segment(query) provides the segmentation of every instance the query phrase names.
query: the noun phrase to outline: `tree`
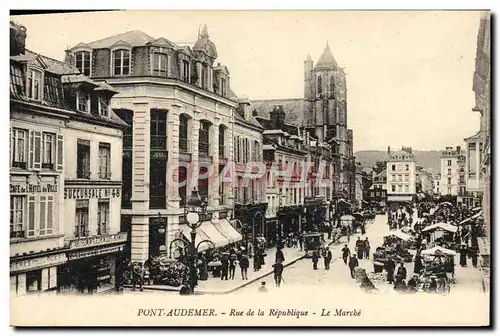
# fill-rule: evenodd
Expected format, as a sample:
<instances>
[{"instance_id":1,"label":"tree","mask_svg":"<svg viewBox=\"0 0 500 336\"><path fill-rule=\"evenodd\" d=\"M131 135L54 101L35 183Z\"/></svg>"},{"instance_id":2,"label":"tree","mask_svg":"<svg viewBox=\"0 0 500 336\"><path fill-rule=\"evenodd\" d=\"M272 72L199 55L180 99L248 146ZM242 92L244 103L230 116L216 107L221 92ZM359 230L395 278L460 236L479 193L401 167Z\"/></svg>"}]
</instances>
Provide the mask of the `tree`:
<instances>
[{"instance_id":1,"label":"tree","mask_svg":"<svg viewBox=\"0 0 500 336\"><path fill-rule=\"evenodd\" d=\"M379 174L385 170L387 166L387 161L385 161L377 160L376 164L373 168L373 171L377 174Z\"/></svg>"}]
</instances>

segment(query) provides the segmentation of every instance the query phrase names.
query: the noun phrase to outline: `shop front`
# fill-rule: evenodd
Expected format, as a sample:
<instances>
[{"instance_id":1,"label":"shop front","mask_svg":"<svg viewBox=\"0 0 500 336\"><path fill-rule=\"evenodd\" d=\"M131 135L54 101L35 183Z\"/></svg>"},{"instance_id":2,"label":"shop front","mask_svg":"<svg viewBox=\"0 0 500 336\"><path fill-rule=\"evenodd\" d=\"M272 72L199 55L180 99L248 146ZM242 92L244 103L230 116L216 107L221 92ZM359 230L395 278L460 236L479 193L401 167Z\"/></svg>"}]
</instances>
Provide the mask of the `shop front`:
<instances>
[{"instance_id":1,"label":"shop front","mask_svg":"<svg viewBox=\"0 0 500 336\"><path fill-rule=\"evenodd\" d=\"M64 293L80 293L87 294L100 293L119 289L121 286L125 260L125 250L127 239L127 232L120 232L120 233L94 237L77 239L70 242L69 249L67 253L67 263L59 268L57 276L59 286L59 292Z\"/></svg>"},{"instance_id":2,"label":"shop front","mask_svg":"<svg viewBox=\"0 0 500 336\"><path fill-rule=\"evenodd\" d=\"M22 295L29 293L33 293L56 290L58 285L57 273L59 268L67 261L67 257L65 253L60 252L54 253L37 254L39 256L23 256L10 258L10 289L12 294Z\"/></svg>"},{"instance_id":3,"label":"shop front","mask_svg":"<svg viewBox=\"0 0 500 336\"><path fill-rule=\"evenodd\" d=\"M298 233L302 231L303 206L284 206L280 208L278 213L279 223L278 234L284 237L288 237L290 234L294 234Z\"/></svg>"},{"instance_id":4,"label":"shop front","mask_svg":"<svg viewBox=\"0 0 500 336\"><path fill-rule=\"evenodd\" d=\"M275 217L271 218L266 218L265 221L265 237L267 242L268 248L271 247L276 246L277 241L278 237L279 222L278 217Z\"/></svg>"},{"instance_id":5,"label":"shop front","mask_svg":"<svg viewBox=\"0 0 500 336\"><path fill-rule=\"evenodd\" d=\"M243 239L246 243L248 242L255 243L255 239L260 235L264 236L266 232L265 223L265 215L268 203L258 203L256 204L235 204L234 219L238 219L243 225Z\"/></svg>"},{"instance_id":6,"label":"shop front","mask_svg":"<svg viewBox=\"0 0 500 336\"><path fill-rule=\"evenodd\" d=\"M307 197L304 199L304 203L306 222L306 226L305 231L312 232L323 232L326 218L327 204L324 205L323 197Z\"/></svg>"}]
</instances>

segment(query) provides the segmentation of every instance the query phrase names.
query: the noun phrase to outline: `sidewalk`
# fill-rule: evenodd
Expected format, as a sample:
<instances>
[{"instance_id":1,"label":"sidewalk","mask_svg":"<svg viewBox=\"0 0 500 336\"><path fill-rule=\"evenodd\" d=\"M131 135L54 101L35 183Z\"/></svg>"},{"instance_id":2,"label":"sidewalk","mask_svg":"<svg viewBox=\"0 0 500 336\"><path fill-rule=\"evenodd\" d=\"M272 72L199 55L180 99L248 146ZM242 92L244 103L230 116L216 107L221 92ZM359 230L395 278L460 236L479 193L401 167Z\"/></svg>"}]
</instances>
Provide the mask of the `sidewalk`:
<instances>
[{"instance_id":1,"label":"sidewalk","mask_svg":"<svg viewBox=\"0 0 500 336\"><path fill-rule=\"evenodd\" d=\"M255 272L252 270L253 260L250 259L250 267L248 271L248 280L242 280L239 267L237 268L234 280L222 280L218 277L216 278L210 277L205 281L199 281L195 290L196 294L210 294L215 295L228 294L240 289L270 275L273 271L272 267L276 251L276 247L265 250L267 255L265 264L259 271ZM287 267L304 258L304 251L302 251L298 248L290 248L286 247L281 251L283 251L285 259L284 267ZM179 291L181 287L174 287L166 285L146 285L142 287L146 290L169 291ZM341 244L336 246L342 246L347 241L347 237L340 237ZM331 240L326 239L326 243L329 247L333 243ZM125 285L126 288L130 288L132 285Z\"/></svg>"}]
</instances>

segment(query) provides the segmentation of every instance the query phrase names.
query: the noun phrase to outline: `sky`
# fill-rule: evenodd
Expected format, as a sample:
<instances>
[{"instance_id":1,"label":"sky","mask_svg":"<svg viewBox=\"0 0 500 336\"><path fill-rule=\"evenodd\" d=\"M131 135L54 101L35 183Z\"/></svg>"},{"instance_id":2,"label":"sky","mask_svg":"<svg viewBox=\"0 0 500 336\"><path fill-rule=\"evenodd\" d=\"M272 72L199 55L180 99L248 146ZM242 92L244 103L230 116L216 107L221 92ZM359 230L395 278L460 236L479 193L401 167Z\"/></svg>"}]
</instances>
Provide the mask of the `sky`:
<instances>
[{"instance_id":1,"label":"sky","mask_svg":"<svg viewBox=\"0 0 500 336\"><path fill-rule=\"evenodd\" d=\"M338 63L347 72L348 100L348 127L354 130L354 150L386 150L387 146L394 148L409 146L419 150L440 150L447 146L463 145L463 139L479 130L479 114L470 110L474 105L474 94L472 90L479 12L452 11L398 12L284 11L129 11L16 16L10 18L27 27L27 48L43 55L63 60L64 50L81 42L89 42L136 29L154 37L164 37L178 44L195 44L200 24L207 24L211 40L216 44L219 56L217 61L227 66L230 72L232 89L238 95L252 99L303 98L303 62L309 53L314 61L318 60L327 42Z\"/></svg>"}]
</instances>

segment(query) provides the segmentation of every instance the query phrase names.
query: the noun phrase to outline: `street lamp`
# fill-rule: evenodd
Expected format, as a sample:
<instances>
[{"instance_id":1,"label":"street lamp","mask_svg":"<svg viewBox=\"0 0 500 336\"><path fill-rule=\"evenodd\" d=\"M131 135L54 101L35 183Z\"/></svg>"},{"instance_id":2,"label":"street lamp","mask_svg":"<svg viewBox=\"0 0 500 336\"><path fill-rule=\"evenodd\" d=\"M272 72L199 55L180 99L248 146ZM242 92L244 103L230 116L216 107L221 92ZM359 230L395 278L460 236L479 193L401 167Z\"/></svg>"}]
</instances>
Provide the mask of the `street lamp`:
<instances>
[{"instance_id":1,"label":"street lamp","mask_svg":"<svg viewBox=\"0 0 500 336\"><path fill-rule=\"evenodd\" d=\"M193 190L189 198L186 203L185 211L187 224L191 231L190 233L191 237L191 256L190 279L190 289L192 294L194 293L194 289L197 284L197 263L196 230L201 226L206 216L206 211L207 203L202 200L199 195L195 188Z\"/></svg>"}]
</instances>

